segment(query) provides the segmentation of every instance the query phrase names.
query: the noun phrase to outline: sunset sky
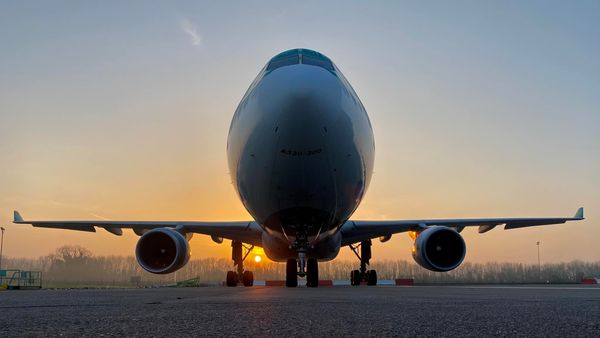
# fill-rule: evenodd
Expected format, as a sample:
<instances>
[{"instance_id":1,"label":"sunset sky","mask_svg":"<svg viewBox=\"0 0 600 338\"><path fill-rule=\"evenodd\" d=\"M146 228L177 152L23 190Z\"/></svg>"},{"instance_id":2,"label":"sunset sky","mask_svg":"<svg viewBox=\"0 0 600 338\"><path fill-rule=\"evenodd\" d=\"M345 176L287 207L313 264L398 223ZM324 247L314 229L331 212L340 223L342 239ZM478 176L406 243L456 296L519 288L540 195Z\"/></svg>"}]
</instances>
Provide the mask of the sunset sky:
<instances>
[{"instance_id":1,"label":"sunset sky","mask_svg":"<svg viewBox=\"0 0 600 338\"><path fill-rule=\"evenodd\" d=\"M13 208L19 210L26 219L191 220L249 220L229 181L225 149L230 119L242 95L269 58L286 49L301 47L315 49L330 57L350 81L370 115L376 138L375 171L370 189L353 219L384 219L571 216L580 205L586 208L586 221L506 231L499 228L479 236L475 227L463 231L467 246L467 262L503 261L537 263L536 241L541 241L541 262L600 259L600 1L556 1L374 2L261 1L248 7L247 2L203 1L156 2L4 1L0 5L0 225L6 228L4 254L13 257L34 257L48 254L61 245L83 245L99 255L132 255L137 238L130 230L120 238L100 229L95 234L11 224ZM377 242L373 248L374 259L410 259L411 238L400 233L384 244ZM219 245L197 234L192 241L193 257L230 257L230 242ZM350 250L343 247L339 259L353 259Z\"/></svg>"}]
</instances>

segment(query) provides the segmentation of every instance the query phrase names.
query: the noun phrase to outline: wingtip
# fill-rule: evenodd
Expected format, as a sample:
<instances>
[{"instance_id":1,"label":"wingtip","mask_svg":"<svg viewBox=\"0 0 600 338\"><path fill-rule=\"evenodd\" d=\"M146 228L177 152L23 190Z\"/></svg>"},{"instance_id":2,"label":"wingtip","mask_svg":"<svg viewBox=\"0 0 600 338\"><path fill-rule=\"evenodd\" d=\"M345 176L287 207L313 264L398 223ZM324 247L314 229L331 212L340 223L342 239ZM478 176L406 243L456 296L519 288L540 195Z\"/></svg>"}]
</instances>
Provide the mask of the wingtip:
<instances>
[{"instance_id":1,"label":"wingtip","mask_svg":"<svg viewBox=\"0 0 600 338\"><path fill-rule=\"evenodd\" d=\"M574 214L574 218L582 220L583 218L584 220L584 208L582 207L580 207L577 211L575 215Z\"/></svg>"},{"instance_id":2,"label":"wingtip","mask_svg":"<svg viewBox=\"0 0 600 338\"><path fill-rule=\"evenodd\" d=\"M14 214L13 223L19 223L24 222L24 220L20 214L17 210L14 210Z\"/></svg>"}]
</instances>

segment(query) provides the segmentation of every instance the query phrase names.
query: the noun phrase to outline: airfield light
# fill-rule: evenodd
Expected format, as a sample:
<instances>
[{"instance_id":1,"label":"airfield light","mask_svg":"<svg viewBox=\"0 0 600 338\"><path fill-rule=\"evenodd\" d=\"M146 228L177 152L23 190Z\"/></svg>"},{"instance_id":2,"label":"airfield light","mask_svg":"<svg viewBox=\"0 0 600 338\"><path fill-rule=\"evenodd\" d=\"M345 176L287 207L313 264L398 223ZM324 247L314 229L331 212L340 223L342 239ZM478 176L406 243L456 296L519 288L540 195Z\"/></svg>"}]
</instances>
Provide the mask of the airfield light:
<instances>
[{"instance_id":1,"label":"airfield light","mask_svg":"<svg viewBox=\"0 0 600 338\"><path fill-rule=\"evenodd\" d=\"M537 244L537 250L538 268L538 277L540 281L541 279L541 269L540 252L540 241L537 241L536 246Z\"/></svg>"},{"instance_id":2,"label":"airfield light","mask_svg":"<svg viewBox=\"0 0 600 338\"><path fill-rule=\"evenodd\" d=\"M2 257L3 245L4 233L5 229L4 227L0 227L1 232L0 249L0 270L2 266Z\"/></svg>"},{"instance_id":3,"label":"airfield light","mask_svg":"<svg viewBox=\"0 0 600 338\"><path fill-rule=\"evenodd\" d=\"M260 263L262 261L262 257L260 255L256 255L254 258L254 259L256 263Z\"/></svg>"}]
</instances>

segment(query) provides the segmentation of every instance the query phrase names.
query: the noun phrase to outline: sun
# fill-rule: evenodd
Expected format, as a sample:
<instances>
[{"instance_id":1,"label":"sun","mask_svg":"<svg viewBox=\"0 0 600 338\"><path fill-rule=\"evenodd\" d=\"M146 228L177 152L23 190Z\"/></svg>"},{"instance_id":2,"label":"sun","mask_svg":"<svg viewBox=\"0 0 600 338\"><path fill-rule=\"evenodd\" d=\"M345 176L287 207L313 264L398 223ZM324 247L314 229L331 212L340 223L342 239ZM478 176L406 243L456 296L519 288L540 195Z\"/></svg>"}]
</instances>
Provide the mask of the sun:
<instances>
[{"instance_id":1,"label":"sun","mask_svg":"<svg viewBox=\"0 0 600 338\"><path fill-rule=\"evenodd\" d=\"M262 257L258 255L257 254L254 258L254 259L256 263L260 263L262 261Z\"/></svg>"}]
</instances>

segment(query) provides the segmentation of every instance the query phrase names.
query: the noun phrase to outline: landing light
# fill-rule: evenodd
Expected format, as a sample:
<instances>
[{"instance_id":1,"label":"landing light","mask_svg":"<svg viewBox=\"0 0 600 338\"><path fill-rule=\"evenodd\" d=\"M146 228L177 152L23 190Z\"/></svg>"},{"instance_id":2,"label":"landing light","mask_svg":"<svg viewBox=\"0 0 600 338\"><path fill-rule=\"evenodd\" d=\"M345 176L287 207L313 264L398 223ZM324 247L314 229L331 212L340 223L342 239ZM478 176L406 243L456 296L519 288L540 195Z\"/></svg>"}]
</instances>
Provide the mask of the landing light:
<instances>
[{"instance_id":1,"label":"landing light","mask_svg":"<svg viewBox=\"0 0 600 338\"><path fill-rule=\"evenodd\" d=\"M257 254L254 258L254 259L256 263L260 263L262 261L262 257L258 255Z\"/></svg>"}]
</instances>

